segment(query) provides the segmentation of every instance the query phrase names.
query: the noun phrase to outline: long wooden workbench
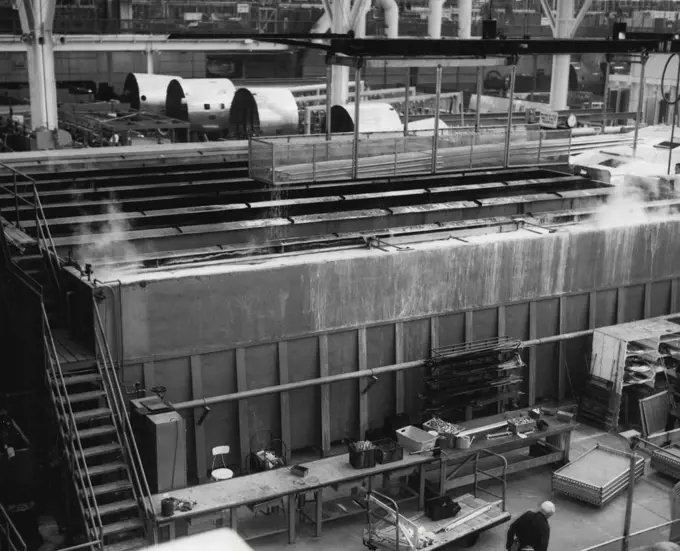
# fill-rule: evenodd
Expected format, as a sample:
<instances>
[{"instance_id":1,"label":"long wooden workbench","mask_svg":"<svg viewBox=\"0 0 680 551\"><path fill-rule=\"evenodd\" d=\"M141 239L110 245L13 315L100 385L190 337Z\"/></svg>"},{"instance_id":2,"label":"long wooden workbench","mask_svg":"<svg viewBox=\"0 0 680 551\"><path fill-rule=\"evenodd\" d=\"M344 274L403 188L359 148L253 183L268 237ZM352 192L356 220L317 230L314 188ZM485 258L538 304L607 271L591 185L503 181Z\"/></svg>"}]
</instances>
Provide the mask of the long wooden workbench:
<instances>
[{"instance_id":1,"label":"long wooden workbench","mask_svg":"<svg viewBox=\"0 0 680 551\"><path fill-rule=\"evenodd\" d=\"M431 464L438 466L440 492L447 487L446 479L453 477L464 464L483 450L500 453L519 448L526 448L540 440L545 441L551 450L550 454L509 465L507 469L508 474L540 465L557 462L563 463L569 460L569 445L571 432L579 425L572 422L564 422L548 417L549 429L538 431L522 439L514 435L497 439L476 438L468 449L455 449L445 450L440 457L433 457L432 452L410 455L406 453L401 461L358 470L351 467L347 454L324 458L302 464L310 470L304 479L293 475L287 467L187 488L152 497L159 529L168 527L168 533L160 540L174 539L177 533L184 533L182 525L198 517L229 511L231 527L236 530L238 526L237 508L279 498L287 498L287 526L283 529L288 532L290 544L296 541L297 516L297 499L299 495L311 493L315 494L315 535L320 538L323 521L323 489L366 479L371 490L371 478L377 475L388 475L393 472L418 469L420 482L418 496L418 510L424 509L426 475L427 467ZM177 511L171 516L165 517L161 516L161 502L164 495L194 504L191 510ZM471 429L521 413L506 414L464 423L465 428ZM453 472L446 476L447 465L454 466ZM452 485L460 486L467 482ZM255 537L243 535L248 539Z\"/></svg>"}]
</instances>

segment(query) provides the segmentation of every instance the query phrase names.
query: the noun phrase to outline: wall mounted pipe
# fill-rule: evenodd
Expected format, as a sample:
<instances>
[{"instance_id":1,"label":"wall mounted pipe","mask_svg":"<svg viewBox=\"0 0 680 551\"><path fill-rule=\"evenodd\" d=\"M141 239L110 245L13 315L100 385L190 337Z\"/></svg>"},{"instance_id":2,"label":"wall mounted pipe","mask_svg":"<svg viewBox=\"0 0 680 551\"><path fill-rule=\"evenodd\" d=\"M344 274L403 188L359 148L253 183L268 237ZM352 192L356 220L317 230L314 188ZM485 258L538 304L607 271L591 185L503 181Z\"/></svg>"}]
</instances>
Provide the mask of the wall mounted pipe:
<instances>
[{"instance_id":1,"label":"wall mounted pipe","mask_svg":"<svg viewBox=\"0 0 680 551\"><path fill-rule=\"evenodd\" d=\"M174 409L178 411L193 409L268 395L340 382L344 381L370 377L417 368L425 367L426 360L417 360L376 368L307 380L229 394L181 402L173 404ZM594 329L590 329L558 335L522 341L523 348L554 343L590 336L594 333ZM655 319L667 319L680 318L680 312L654 318Z\"/></svg>"}]
</instances>

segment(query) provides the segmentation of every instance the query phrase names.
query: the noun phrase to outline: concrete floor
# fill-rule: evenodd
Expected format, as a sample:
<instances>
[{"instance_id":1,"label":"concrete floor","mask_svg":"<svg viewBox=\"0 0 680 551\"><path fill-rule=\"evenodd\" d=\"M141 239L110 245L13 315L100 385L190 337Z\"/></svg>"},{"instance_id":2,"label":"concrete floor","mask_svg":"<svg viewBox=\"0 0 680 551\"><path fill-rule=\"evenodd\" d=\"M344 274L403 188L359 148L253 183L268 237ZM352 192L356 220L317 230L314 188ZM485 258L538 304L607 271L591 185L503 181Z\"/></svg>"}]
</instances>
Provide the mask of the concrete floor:
<instances>
[{"instance_id":1,"label":"concrete floor","mask_svg":"<svg viewBox=\"0 0 680 551\"><path fill-rule=\"evenodd\" d=\"M551 536L550 551L578 551L622 535L626 503L626 495L620 496L601 510L559 494L551 494L551 468L545 467L509 477L507 507L514 517L528 509L533 509L541 501L550 499L555 503L557 511L551 522ZM322 539L313 538L310 525L300 525L298 543L288 546L286 534L249 542L255 551L272 551L286 548L292 551L345 551L366 549L362 543L362 532L365 525L365 516L332 521L325 524ZM669 521L669 491L674 482L652 470L647 463L644 477L636 485L632 525L632 531L642 530ZM596 429L583 426L572 435L571 450L572 460L598 443L620 449L626 448L616 435L608 434ZM492 551L504 551L507 523L481 535L473 549ZM634 537L631 543L631 550L660 541L664 541L668 536L668 529L662 529L643 535ZM621 543L598 548L607 551L621 550Z\"/></svg>"}]
</instances>

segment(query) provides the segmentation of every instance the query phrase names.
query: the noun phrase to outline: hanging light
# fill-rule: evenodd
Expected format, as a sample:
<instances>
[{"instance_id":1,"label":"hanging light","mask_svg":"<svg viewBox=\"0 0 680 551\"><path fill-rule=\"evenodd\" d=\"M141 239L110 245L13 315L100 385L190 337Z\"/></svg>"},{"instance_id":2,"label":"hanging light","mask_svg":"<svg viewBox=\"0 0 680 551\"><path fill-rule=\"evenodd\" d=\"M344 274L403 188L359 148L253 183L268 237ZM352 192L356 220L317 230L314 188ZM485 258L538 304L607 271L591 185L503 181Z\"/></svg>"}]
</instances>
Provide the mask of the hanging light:
<instances>
[{"instance_id":1,"label":"hanging light","mask_svg":"<svg viewBox=\"0 0 680 551\"><path fill-rule=\"evenodd\" d=\"M618 21L613 23L613 40L626 40L627 23L622 21Z\"/></svg>"}]
</instances>

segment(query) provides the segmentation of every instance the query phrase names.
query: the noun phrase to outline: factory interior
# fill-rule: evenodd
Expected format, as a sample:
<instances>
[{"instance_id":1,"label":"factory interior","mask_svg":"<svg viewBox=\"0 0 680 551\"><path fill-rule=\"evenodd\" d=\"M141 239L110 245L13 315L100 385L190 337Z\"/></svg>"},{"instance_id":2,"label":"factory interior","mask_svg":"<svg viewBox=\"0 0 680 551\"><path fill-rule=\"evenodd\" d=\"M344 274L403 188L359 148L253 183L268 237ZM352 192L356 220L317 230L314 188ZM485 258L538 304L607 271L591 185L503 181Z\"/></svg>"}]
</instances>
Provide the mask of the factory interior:
<instances>
[{"instance_id":1,"label":"factory interior","mask_svg":"<svg viewBox=\"0 0 680 551\"><path fill-rule=\"evenodd\" d=\"M680 3L675 0L320 0L309 3L119 0L0 0L0 346L0 551L186 551L259 551L476 549L490 551L680 551L680 176Z\"/></svg>"}]
</instances>

